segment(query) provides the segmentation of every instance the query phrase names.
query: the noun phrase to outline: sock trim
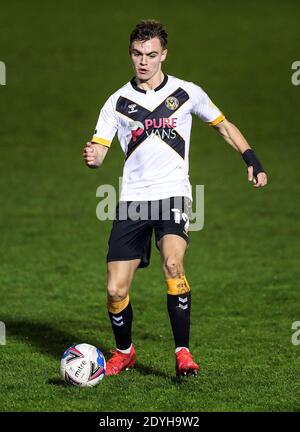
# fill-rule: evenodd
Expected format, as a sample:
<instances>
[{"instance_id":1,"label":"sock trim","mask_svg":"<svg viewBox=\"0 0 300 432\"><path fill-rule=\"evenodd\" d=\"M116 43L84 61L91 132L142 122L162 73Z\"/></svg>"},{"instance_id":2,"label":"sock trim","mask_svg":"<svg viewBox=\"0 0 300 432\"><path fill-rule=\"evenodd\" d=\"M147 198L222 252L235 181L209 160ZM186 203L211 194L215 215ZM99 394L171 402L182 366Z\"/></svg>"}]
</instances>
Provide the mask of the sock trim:
<instances>
[{"instance_id":1,"label":"sock trim","mask_svg":"<svg viewBox=\"0 0 300 432\"><path fill-rule=\"evenodd\" d=\"M128 306L129 302L129 295L128 295L122 300L118 301L114 302L115 301L108 300L107 304L107 308L109 312L113 314L117 314L121 312Z\"/></svg>"},{"instance_id":2,"label":"sock trim","mask_svg":"<svg viewBox=\"0 0 300 432\"><path fill-rule=\"evenodd\" d=\"M182 276L178 278L172 278L166 279L167 289L167 293L171 295L179 295L187 293L191 291L191 289L185 275Z\"/></svg>"},{"instance_id":3,"label":"sock trim","mask_svg":"<svg viewBox=\"0 0 300 432\"><path fill-rule=\"evenodd\" d=\"M122 348L122 350L118 348L116 348L116 350L124 354L129 354L131 350L132 346L132 342L129 347L130 348L128 348L124 350Z\"/></svg>"},{"instance_id":4,"label":"sock trim","mask_svg":"<svg viewBox=\"0 0 300 432\"><path fill-rule=\"evenodd\" d=\"M175 353L178 353L181 349L185 349L189 352L190 352L189 349L190 348L179 346L181 347L177 347L175 350Z\"/></svg>"}]
</instances>

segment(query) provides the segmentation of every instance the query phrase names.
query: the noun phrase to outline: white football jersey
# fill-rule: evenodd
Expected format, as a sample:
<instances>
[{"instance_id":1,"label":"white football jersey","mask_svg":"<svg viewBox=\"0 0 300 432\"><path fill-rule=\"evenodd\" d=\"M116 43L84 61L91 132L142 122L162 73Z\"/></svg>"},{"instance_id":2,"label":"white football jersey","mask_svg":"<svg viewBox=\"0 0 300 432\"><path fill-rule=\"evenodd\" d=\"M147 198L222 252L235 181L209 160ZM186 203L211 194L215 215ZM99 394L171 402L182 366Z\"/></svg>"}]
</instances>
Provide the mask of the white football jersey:
<instances>
[{"instance_id":1,"label":"white football jersey","mask_svg":"<svg viewBox=\"0 0 300 432\"><path fill-rule=\"evenodd\" d=\"M196 115L209 125L215 125L224 120L224 115L212 102L206 93L198 86L191 82L185 81L166 74L162 83L153 90L143 90L137 86L134 78L112 95L108 99L101 110L94 135L91 142L98 143L109 147L117 131L121 147L125 154L125 159L120 197L120 201L143 201L163 199L173 196L185 196L192 199L191 187L189 179L189 150L192 119L192 114Z\"/></svg>"}]
</instances>

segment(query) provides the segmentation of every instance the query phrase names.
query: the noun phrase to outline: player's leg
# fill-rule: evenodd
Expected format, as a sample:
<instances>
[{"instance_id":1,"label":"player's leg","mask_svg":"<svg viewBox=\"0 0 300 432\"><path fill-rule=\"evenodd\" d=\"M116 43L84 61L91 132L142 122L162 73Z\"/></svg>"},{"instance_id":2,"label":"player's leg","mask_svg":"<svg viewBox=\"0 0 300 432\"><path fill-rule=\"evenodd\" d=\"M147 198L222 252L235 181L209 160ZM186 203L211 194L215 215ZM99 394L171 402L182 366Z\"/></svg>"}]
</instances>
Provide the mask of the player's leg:
<instances>
[{"instance_id":1,"label":"player's leg","mask_svg":"<svg viewBox=\"0 0 300 432\"><path fill-rule=\"evenodd\" d=\"M133 278L135 272L141 262L140 258L126 261L112 261L107 263L107 303L108 311L116 343L116 350L113 356L107 363L107 375L112 375L120 373L123 370L132 366L135 361L135 351L132 342L131 335L133 314L129 296L129 291Z\"/></svg>"},{"instance_id":2,"label":"player's leg","mask_svg":"<svg viewBox=\"0 0 300 432\"><path fill-rule=\"evenodd\" d=\"M172 328L175 345L176 369L177 376L184 375L198 375L199 367L194 361L189 349L190 323L191 299L191 290L185 274L184 265L184 257L187 246L187 240L183 237L177 234L164 234L157 243L160 250L163 271L167 286L167 304L169 316ZM169 225L168 231L171 231Z\"/></svg>"},{"instance_id":3,"label":"player's leg","mask_svg":"<svg viewBox=\"0 0 300 432\"><path fill-rule=\"evenodd\" d=\"M131 285L135 271L139 265L141 260L139 259L133 259L135 260L121 261L113 261L107 263L107 306L116 342L116 348L120 350L125 351L129 349L131 345L132 313L132 309L129 296L129 289Z\"/></svg>"},{"instance_id":4,"label":"player's leg","mask_svg":"<svg viewBox=\"0 0 300 432\"><path fill-rule=\"evenodd\" d=\"M175 346L177 352L182 347L189 348L190 322L191 296L190 287L186 278L184 268L184 257L187 245L187 242L181 237L175 234L166 234L159 240L158 244L160 251L162 263L162 267L167 287L167 305L174 338Z\"/></svg>"},{"instance_id":5,"label":"player's leg","mask_svg":"<svg viewBox=\"0 0 300 432\"><path fill-rule=\"evenodd\" d=\"M132 309L129 297L129 289L135 272L138 267L143 268L149 265L151 250L151 245L152 227L147 220L141 219L131 219L129 214L124 218L123 209L118 205L116 211L116 218L114 221L108 244L107 265L107 279L108 311L115 337L117 350L107 364L107 375L119 374L122 370L132 366L135 360L135 352L131 340L132 316L133 318ZM129 203L123 202L121 205L128 209Z\"/></svg>"}]
</instances>

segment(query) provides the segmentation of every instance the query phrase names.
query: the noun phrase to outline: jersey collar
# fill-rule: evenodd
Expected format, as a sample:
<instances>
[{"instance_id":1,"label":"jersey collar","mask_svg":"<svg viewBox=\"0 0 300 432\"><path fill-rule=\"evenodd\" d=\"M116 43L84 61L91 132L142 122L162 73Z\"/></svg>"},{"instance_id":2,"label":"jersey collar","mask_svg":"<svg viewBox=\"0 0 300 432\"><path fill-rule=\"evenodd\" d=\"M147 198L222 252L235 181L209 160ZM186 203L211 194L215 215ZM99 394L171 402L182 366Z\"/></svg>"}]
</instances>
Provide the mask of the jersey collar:
<instances>
[{"instance_id":1,"label":"jersey collar","mask_svg":"<svg viewBox=\"0 0 300 432\"><path fill-rule=\"evenodd\" d=\"M135 90L140 92L143 93L147 93L147 91L137 86L135 79L135 77L134 76L130 82L132 86ZM168 75L166 74L164 74L164 78L161 84L153 90L156 92L163 88L166 84L168 80Z\"/></svg>"}]
</instances>

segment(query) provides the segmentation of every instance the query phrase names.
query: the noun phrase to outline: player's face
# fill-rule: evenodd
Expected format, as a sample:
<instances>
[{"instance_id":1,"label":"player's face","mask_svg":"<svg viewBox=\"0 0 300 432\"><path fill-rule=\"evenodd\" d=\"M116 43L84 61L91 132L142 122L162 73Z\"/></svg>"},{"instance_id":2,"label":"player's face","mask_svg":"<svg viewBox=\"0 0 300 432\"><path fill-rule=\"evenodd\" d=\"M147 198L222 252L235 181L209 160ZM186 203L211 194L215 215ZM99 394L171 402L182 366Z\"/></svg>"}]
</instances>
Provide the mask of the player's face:
<instances>
[{"instance_id":1,"label":"player's face","mask_svg":"<svg viewBox=\"0 0 300 432\"><path fill-rule=\"evenodd\" d=\"M161 63L165 60L167 53L167 49L163 49L159 39L156 37L146 41L134 41L131 46L130 54L136 77L142 81L147 81L151 79L154 75L161 71Z\"/></svg>"}]
</instances>

